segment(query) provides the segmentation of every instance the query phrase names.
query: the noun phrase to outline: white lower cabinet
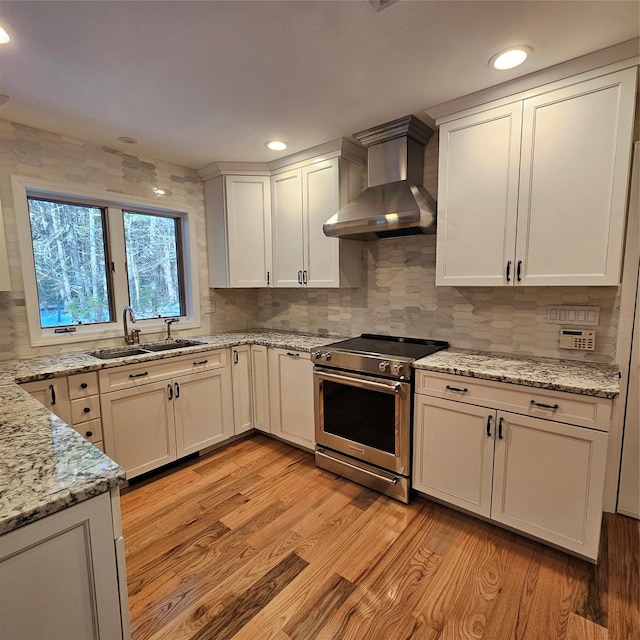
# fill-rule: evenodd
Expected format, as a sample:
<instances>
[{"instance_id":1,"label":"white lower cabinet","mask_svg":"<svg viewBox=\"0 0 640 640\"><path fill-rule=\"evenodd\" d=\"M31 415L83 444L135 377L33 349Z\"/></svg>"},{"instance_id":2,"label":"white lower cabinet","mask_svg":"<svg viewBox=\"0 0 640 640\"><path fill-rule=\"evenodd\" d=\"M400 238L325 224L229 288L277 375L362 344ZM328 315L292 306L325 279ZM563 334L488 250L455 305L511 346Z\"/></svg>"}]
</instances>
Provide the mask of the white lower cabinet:
<instances>
[{"instance_id":1,"label":"white lower cabinet","mask_svg":"<svg viewBox=\"0 0 640 640\"><path fill-rule=\"evenodd\" d=\"M250 345L243 345L231 348L231 361L233 392L234 426L234 431L236 435L248 431L253 428L252 388L251 353L251 349Z\"/></svg>"},{"instance_id":2,"label":"white lower cabinet","mask_svg":"<svg viewBox=\"0 0 640 640\"><path fill-rule=\"evenodd\" d=\"M117 548L109 493L105 493L0 536L0 640L125 640L130 637L124 564L117 561Z\"/></svg>"},{"instance_id":3,"label":"white lower cabinet","mask_svg":"<svg viewBox=\"0 0 640 640\"><path fill-rule=\"evenodd\" d=\"M234 432L231 375L227 362L226 349L213 352L199 353L192 357L180 357L172 364L171 359L101 371L101 390L114 386L120 389L101 394L101 399L105 452L126 470L129 479L185 456L230 438ZM147 379L156 379L178 372L183 373L190 367L194 372L146 383ZM125 388L127 377L131 381L129 388Z\"/></svg>"},{"instance_id":4,"label":"white lower cabinet","mask_svg":"<svg viewBox=\"0 0 640 640\"><path fill-rule=\"evenodd\" d=\"M413 487L424 494L479 515L592 560L598 556L607 443L608 433L596 429L560 423L554 420L498 410L488 400L483 407L466 401L465 395L474 391L458 377L419 372L417 387L436 389L438 383L462 396L458 401L416 393L415 403ZM576 395L553 392L553 401L541 402L539 390L533 390L537 399L523 406L522 412L542 410L551 413L562 412L564 396L569 407ZM514 385L484 384L498 396L502 387L507 394L513 391ZM525 387L516 387L519 393L526 393Z\"/></svg>"},{"instance_id":5,"label":"white lower cabinet","mask_svg":"<svg viewBox=\"0 0 640 640\"><path fill-rule=\"evenodd\" d=\"M71 424L72 420L71 415L71 405L67 381L67 377L58 377L58 378L22 383L20 386L48 409L67 423Z\"/></svg>"},{"instance_id":6,"label":"white lower cabinet","mask_svg":"<svg viewBox=\"0 0 640 640\"><path fill-rule=\"evenodd\" d=\"M129 479L168 463L176 460L176 450L175 427L173 407L169 398L171 384L161 381L135 388L103 394L101 398L105 452L125 470Z\"/></svg>"},{"instance_id":7,"label":"white lower cabinet","mask_svg":"<svg viewBox=\"0 0 640 640\"><path fill-rule=\"evenodd\" d=\"M286 349L272 348L269 351L269 379L271 403L271 433L280 438L309 450L313 450L315 446L314 421L313 366L309 354Z\"/></svg>"},{"instance_id":8,"label":"white lower cabinet","mask_svg":"<svg viewBox=\"0 0 640 640\"><path fill-rule=\"evenodd\" d=\"M269 366L268 347L261 345L251 345L250 355L251 359L251 372L253 411L253 424L255 428L261 431L269 433L271 429L270 402L269 371Z\"/></svg>"}]
</instances>

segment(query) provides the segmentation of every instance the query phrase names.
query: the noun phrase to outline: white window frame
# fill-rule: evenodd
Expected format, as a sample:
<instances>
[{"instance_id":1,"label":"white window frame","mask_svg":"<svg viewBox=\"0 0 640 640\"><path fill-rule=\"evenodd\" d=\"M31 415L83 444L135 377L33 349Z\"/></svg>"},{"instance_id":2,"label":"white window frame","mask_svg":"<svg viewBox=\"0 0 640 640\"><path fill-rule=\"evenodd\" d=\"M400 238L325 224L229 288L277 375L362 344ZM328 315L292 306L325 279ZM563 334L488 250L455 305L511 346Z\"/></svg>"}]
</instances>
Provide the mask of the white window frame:
<instances>
[{"instance_id":1,"label":"white window frame","mask_svg":"<svg viewBox=\"0 0 640 640\"><path fill-rule=\"evenodd\" d=\"M74 187L20 176L12 176L12 185L30 340L32 346L71 344L124 337L123 312L124 306L130 304L126 272L126 256L122 210L168 216L182 219L182 250L185 274L185 297L186 315L180 317L179 328L185 330L201 327L199 276L196 221L195 211L187 207L170 208L152 199ZM111 215L107 215L110 251L115 267L115 274L113 278L114 317L112 322L88 325L74 325L75 333L55 333L54 328L41 328L28 204L27 197L37 197L80 202L108 209ZM166 326L163 318L137 320L136 327L141 330L141 341L144 342L144 334L163 332Z\"/></svg>"}]
</instances>

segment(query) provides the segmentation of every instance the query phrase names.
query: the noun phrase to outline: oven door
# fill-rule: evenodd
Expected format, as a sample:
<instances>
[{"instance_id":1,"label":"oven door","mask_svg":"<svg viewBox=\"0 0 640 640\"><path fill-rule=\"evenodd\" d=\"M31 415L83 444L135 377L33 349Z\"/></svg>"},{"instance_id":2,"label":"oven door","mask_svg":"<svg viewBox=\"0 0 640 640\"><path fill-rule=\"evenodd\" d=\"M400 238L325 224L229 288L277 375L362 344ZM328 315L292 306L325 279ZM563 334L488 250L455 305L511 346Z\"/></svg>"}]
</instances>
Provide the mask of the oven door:
<instances>
[{"instance_id":1,"label":"oven door","mask_svg":"<svg viewBox=\"0 0 640 640\"><path fill-rule=\"evenodd\" d=\"M408 382L373 377L355 373L317 367L314 372L315 384L315 435L317 444L380 467L406 476L410 475L410 438L411 386Z\"/></svg>"}]
</instances>

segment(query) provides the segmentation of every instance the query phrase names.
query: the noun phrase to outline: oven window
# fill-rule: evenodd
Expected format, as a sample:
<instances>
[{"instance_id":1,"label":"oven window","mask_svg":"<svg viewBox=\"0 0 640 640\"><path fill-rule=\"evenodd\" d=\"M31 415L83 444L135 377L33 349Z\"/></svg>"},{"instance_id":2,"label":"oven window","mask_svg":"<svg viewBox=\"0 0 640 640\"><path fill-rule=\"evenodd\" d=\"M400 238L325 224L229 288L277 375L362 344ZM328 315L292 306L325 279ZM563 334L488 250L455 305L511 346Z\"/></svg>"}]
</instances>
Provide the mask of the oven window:
<instances>
[{"instance_id":1,"label":"oven window","mask_svg":"<svg viewBox=\"0 0 640 640\"><path fill-rule=\"evenodd\" d=\"M396 394L389 394L363 389L325 380L323 384L324 406L324 432L331 434L395 455L396 428Z\"/></svg>"}]
</instances>

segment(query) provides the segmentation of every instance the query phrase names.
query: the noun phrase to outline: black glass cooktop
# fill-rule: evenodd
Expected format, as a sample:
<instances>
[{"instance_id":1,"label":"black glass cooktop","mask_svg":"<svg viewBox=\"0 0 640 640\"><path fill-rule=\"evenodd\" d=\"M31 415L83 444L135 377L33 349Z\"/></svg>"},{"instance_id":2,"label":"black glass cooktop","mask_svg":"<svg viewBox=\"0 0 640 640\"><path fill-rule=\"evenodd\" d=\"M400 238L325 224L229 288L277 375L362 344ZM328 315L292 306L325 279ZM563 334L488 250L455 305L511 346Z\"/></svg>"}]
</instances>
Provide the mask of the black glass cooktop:
<instances>
[{"instance_id":1,"label":"black glass cooktop","mask_svg":"<svg viewBox=\"0 0 640 640\"><path fill-rule=\"evenodd\" d=\"M440 350L448 348L449 342L443 341L370 334L362 334L361 336L326 345L324 349L337 349L368 354L375 354L385 356L392 356L417 359L427 356Z\"/></svg>"}]
</instances>

